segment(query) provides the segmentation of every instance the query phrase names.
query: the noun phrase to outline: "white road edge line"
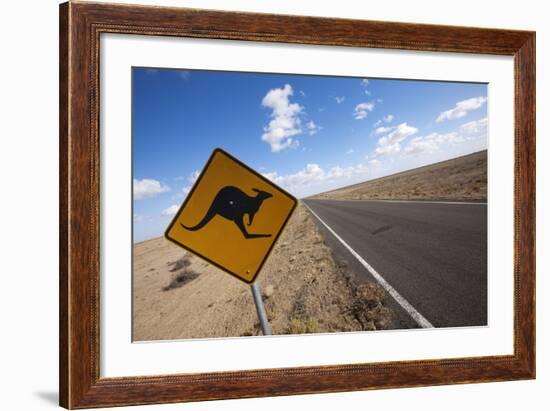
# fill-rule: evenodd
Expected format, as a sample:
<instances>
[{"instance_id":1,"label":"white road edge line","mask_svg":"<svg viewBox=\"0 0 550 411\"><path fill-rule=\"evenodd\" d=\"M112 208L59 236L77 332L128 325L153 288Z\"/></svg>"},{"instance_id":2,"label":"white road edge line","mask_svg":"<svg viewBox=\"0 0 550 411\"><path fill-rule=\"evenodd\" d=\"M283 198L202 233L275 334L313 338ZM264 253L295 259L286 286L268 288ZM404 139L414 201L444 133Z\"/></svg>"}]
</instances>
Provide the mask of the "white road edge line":
<instances>
[{"instance_id":1,"label":"white road edge line","mask_svg":"<svg viewBox=\"0 0 550 411\"><path fill-rule=\"evenodd\" d=\"M402 296L366 261L352 248L329 226L304 202L302 202L311 213L334 235L336 239L340 241L345 248L365 267L377 281L394 299L417 323L421 328L434 328L434 326L423 316Z\"/></svg>"}]
</instances>

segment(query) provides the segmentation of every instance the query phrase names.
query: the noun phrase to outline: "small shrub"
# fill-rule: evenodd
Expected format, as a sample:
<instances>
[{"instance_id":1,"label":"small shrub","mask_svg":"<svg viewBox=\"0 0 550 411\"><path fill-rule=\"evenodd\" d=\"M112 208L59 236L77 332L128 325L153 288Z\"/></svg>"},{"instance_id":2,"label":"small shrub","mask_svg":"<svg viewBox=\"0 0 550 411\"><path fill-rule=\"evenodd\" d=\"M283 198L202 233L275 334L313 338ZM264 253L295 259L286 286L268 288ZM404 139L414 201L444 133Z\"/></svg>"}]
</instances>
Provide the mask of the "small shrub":
<instances>
[{"instance_id":1,"label":"small shrub","mask_svg":"<svg viewBox=\"0 0 550 411\"><path fill-rule=\"evenodd\" d=\"M183 268L188 268L191 264L189 257L185 256L173 262L169 263L172 267L169 272L175 272Z\"/></svg>"},{"instance_id":2,"label":"small shrub","mask_svg":"<svg viewBox=\"0 0 550 411\"><path fill-rule=\"evenodd\" d=\"M373 330L382 328L386 328L389 324L391 319L391 310L384 306L383 302L385 294L384 290L379 286L371 283L359 285L355 291L355 297L350 307L351 313L361 325L363 330Z\"/></svg>"},{"instance_id":3,"label":"small shrub","mask_svg":"<svg viewBox=\"0 0 550 411\"><path fill-rule=\"evenodd\" d=\"M185 268L180 272L173 276L171 282L167 286L163 287L163 291L167 291L181 287L193 280L199 276L199 274L187 268Z\"/></svg>"}]
</instances>

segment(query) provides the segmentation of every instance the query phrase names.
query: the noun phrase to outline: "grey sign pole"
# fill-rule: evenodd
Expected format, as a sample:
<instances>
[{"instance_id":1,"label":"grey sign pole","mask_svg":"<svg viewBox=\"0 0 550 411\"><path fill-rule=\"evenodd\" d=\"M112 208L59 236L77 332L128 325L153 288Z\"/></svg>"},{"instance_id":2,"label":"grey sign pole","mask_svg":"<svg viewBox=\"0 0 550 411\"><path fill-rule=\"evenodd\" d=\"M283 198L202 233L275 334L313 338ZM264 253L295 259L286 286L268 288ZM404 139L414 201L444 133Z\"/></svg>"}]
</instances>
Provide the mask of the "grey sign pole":
<instances>
[{"instance_id":1,"label":"grey sign pole","mask_svg":"<svg viewBox=\"0 0 550 411\"><path fill-rule=\"evenodd\" d=\"M260 289L256 282L251 285L252 293L257 313L264 336L265 335L271 335L271 332L265 309L262 298Z\"/></svg>"}]
</instances>

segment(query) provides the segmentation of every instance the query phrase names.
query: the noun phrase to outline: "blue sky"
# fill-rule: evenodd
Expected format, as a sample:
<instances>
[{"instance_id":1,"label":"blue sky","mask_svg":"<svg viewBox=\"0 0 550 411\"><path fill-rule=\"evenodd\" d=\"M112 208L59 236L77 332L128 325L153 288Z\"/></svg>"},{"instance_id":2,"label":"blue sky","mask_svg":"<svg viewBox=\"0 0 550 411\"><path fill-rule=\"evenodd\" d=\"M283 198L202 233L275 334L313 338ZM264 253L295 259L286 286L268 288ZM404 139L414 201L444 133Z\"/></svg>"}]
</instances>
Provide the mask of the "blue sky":
<instances>
[{"instance_id":1,"label":"blue sky","mask_svg":"<svg viewBox=\"0 0 550 411\"><path fill-rule=\"evenodd\" d=\"M160 236L190 189L200 171L214 148L221 147L298 197L304 197L316 193L485 149L487 145L487 84L336 77L141 68L133 68L133 124L134 242Z\"/></svg>"}]
</instances>

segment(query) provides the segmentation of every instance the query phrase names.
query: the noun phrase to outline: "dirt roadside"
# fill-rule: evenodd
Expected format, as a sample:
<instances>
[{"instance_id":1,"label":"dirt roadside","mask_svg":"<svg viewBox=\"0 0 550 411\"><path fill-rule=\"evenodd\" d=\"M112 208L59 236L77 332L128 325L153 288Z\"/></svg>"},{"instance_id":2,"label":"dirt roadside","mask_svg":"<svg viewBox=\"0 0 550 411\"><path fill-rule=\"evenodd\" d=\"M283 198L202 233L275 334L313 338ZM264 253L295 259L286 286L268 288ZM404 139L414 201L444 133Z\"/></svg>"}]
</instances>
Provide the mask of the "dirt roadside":
<instances>
[{"instance_id":1,"label":"dirt roadside","mask_svg":"<svg viewBox=\"0 0 550 411\"><path fill-rule=\"evenodd\" d=\"M268 317L273 334L300 334L385 329L391 325L392 312L385 304L386 294L382 288L372 283L357 286L348 268L337 265L309 213L304 206L299 205L263 269L258 281L263 293ZM133 341L171 339L227 337L257 335L261 334L249 286L241 282L195 256L177 247L163 238L157 238L134 245L133 308Z\"/></svg>"}]
</instances>

